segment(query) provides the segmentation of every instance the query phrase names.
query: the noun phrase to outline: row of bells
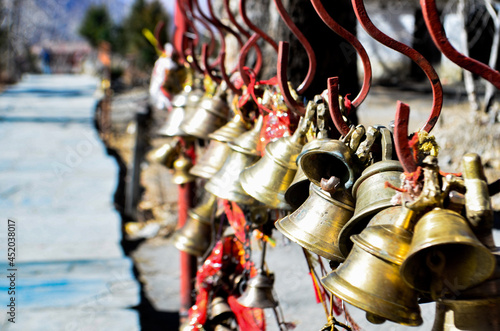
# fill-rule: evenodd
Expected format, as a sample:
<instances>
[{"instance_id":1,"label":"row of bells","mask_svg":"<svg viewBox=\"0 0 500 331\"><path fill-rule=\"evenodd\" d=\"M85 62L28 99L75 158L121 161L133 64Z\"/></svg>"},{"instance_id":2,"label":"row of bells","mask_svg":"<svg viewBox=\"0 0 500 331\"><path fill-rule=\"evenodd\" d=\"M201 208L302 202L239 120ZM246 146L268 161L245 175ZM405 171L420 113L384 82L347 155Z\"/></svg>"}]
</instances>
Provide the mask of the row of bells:
<instances>
[{"instance_id":1,"label":"row of bells","mask_svg":"<svg viewBox=\"0 0 500 331\"><path fill-rule=\"evenodd\" d=\"M354 161L352 150L342 141L322 138L306 143L305 130L298 129L292 136L281 138L266 145L264 157L260 158L256 148L263 122L260 117L252 130L246 131L246 125L236 115L230 122L210 134L211 141L197 164L188 173L206 179L206 199L190 211L190 218L184 227L176 232L174 240L176 247L200 257L210 245L211 228L210 219L215 207L215 196L253 208L264 205L275 209L297 210L275 223L277 229L290 239L307 249L342 265L321 280L325 287L340 298L366 311L368 319L375 323L388 320L407 325L418 325L422 323L418 302L433 299L431 294L442 288L444 283L460 293L459 298L454 300L438 299L437 304L437 316L434 330L448 330L461 329L460 324L474 324L469 330L500 330L500 321L497 313L500 309L500 277L497 264L500 254L494 246L486 248L476 237L461 212L437 208L420 217L416 223L411 221L406 208L390 203L395 191L387 187L386 182L400 188L403 170L399 162L391 158L392 138L389 130L381 128L381 145L386 147L381 159L361 171ZM339 189L331 194L321 188L321 179L333 176L340 180ZM269 281L265 279L253 287L262 298L269 298ZM478 169L478 158L470 156L465 162L474 163ZM201 107L197 110L212 114L216 111ZM469 179L485 183L480 175ZM188 177L185 166L180 177ZM214 121L205 127L216 128ZM179 125L186 133L188 125ZM484 296L482 287L488 295Z\"/></svg>"}]
</instances>

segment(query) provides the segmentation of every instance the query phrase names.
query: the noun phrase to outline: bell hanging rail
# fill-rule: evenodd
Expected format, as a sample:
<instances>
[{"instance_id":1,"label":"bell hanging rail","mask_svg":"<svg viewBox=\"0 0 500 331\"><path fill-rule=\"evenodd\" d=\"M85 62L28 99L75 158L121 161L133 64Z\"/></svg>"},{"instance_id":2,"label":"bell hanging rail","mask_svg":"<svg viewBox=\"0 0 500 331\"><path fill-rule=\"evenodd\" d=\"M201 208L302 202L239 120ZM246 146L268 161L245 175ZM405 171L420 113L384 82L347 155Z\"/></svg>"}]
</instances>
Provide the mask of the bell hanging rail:
<instances>
[{"instance_id":1,"label":"bell hanging rail","mask_svg":"<svg viewBox=\"0 0 500 331\"><path fill-rule=\"evenodd\" d=\"M297 38L306 51L308 59L308 71L306 77L296 90L299 95L303 94L311 84L315 74L317 65L314 51L308 40L292 20L288 14L281 0L273 0L281 17L287 26ZM289 44L283 41L279 43L278 52L277 71L278 83L285 102L288 106L300 116L304 116L306 112L305 107L297 102L292 96L288 85L287 72L287 68L289 48Z\"/></svg>"},{"instance_id":2,"label":"bell hanging rail","mask_svg":"<svg viewBox=\"0 0 500 331\"><path fill-rule=\"evenodd\" d=\"M321 0L310 0L318 15L329 28L352 45L360 57L361 59L364 71L363 85L360 91L356 97L352 102L352 106L355 108L359 107L366 97L369 91L371 84L372 74L371 63L365 49L356 37L336 22L328 13L321 2ZM330 112L335 125L338 131L345 136L349 131L349 126L343 121L339 111L336 115L331 107ZM331 101L329 106L332 107ZM339 103L337 99L336 104Z\"/></svg>"},{"instance_id":3,"label":"bell hanging rail","mask_svg":"<svg viewBox=\"0 0 500 331\"><path fill-rule=\"evenodd\" d=\"M422 13L428 30L437 48L450 60L462 68L480 76L491 83L498 89L500 89L500 72L492 68L487 65L469 57L465 56L459 52L452 46L447 37L444 29L440 21L435 0L420 0L420 4L422 9Z\"/></svg>"},{"instance_id":4,"label":"bell hanging rail","mask_svg":"<svg viewBox=\"0 0 500 331\"><path fill-rule=\"evenodd\" d=\"M438 76L431 64L418 52L414 49L406 45L391 38L378 29L371 21L366 11L363 0L352 0L353 7L358 20L365 31L373 38L382 44L408 57L418 65L424 72L431 83L433 95L433 103L431 113L427 121L421 129L427 132L431 131L438 119L442 108L443 96L442 87Z\"/></svg>"}]
</instances>

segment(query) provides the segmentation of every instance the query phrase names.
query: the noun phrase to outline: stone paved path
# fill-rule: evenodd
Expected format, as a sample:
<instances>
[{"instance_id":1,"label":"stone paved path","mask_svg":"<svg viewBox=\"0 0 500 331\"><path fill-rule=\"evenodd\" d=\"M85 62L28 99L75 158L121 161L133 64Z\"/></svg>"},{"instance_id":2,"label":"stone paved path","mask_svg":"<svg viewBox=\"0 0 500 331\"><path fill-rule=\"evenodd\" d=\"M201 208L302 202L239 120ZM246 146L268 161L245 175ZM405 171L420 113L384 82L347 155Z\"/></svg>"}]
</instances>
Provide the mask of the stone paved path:
<instances>
[{"instance_id":1,"label":"stone paved path","mask_svg":"<svg viewBox=\"0 0 500 331\"><path fill-rule=\"evenodd\" d=\"M121 239L120 218L113 206L113 195L117 185L117 167L113 159L108 156L93 126L93 118L97 80L87 76L32 76L27 76L18 84L9 88L0 95L0 330L46 331L87 330L126 331L139 330L139 318L137 312L129 308L139 304L139 286L132 273L132 263L123 253L119 243ZM15 260L12 272L7 257L8 219L15 221ZM10 316L6 312L12 296L16 299L15 325L7 320ZM9 295L10 282L7 276L15 272L15 294Z\"/></svg>"}]
</instances>

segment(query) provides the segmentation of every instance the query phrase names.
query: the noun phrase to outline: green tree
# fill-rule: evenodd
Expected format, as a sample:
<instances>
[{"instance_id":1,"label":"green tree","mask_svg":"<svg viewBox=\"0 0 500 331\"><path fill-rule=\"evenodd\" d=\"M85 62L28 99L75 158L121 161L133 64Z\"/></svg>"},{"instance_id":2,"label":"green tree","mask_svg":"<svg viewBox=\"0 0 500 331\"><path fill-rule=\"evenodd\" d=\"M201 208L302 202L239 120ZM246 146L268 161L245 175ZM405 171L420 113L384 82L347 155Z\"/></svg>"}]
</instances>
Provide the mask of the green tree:
<instances>
[{"instance_id":1,"label":"green tree","mask_svg":"<svg viewBox=\"0 0 500 331\"><path fill-rule=\"evenodd\" d=\"M80 35L84 37L93 47L97 47L101 41L105 41L110 42L113 46L114 42L113 37L113 33L115 29L114 24L109 14L106 6L102 5L94 5L89 7L87 11L79 29Z\"/></svg>"},{"instance_id":2,"label":"green tree","mask_svg":"<svg viewBox=\"0 0 500 331\"><path fill-rule=\"evenodd\" d=\"M122 30L126 41L126 52L134 58L138 67L144 69L149 69L154 63L158 56L157 55L154 48L148 40L143 35L142 30L146 28L153 32L158 22L163 21L167 27L169 18L161 3L157 0L147 2L144 0L136 0L133 5L129 16L124 21ZM164 43L169 39L164 28L163 33L160 37L160 43Z\"/></svg>"}]
</instances>

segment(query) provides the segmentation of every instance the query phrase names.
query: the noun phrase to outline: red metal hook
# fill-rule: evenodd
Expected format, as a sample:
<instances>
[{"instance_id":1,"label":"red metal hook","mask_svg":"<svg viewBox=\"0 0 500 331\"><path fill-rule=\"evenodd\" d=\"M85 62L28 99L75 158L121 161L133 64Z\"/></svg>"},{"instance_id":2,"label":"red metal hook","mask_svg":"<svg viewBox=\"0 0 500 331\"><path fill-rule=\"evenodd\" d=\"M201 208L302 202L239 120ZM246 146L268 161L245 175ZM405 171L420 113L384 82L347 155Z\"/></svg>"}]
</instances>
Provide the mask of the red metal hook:
<instances>
[{"instance_id":1,"label":"red metal hook","mask_svg":"<svg viewBox=\"0 0 500 331\"><path fill-rule=\"evenodd\" d=\"M378 29L371 21L366 11L363 0L352 0L355 13L361 25L368 34L383 45L407 56L419 66L425 73L431 84L433 93L433 103L431 113L426 123L421 129L429 133L433 128L437 121L441 112L443 97L442 87L438 76L431 64L418 52L414 49L406 45L391 38Z\"/></svg>"},{"instance_id":2,"label":"red metal hook","mask_svg":"<svg viewBox=\"0 0 500 331\"><path fill-rule=\"evenodd\" d=\"M408 173L414 173L417 169L417 165L413 157L411 149L409 145L408 136L408 129L409 115L410 109L408 105L398 100L397 104L397 108L395 120L394 135L394 140L396 152L405 172Z\"/></svg>"},{"instance_id":3,"label":"red metal hook","mask_svg":"<svg viewBox=\"0 0 500 331\"><path fill-rule=\"evenodd\" d=\"M332 120L335 126L340 133L345 137L349 131L349 127L344 120L341 113L339 106L338 81L338 77L332 77L327 80L328 90L328 98L329 108Z\"/></svg>"},{"instance_id":4,"label":"red metal hook","mask_svg":"<svg viewBox=\"0 0 500 331\"><path fill-rule=\"evenodd\" d=\"M239 4L239 8L240 14L243 20L247 26L267 42L271 45L276 52L278 52L278 46L276 42L268 35L251 22L246 13L246 0L240 0Z\"/></svg>"},{"instance_id":5,"label":"red metal hook","mask_svg":"<svg viewBox=\"0 0 500 331\"><path fill-rule=\"evenodd\" d=\"M255 46L257 41L261 37L255 32L247 41L241 49L239 54L238 67L240 74L245 85L250 85L250 79L246 72L245 63L246 57L251 48ZM261 65L260 58L258 56L256 65L254 71L256 75L260 71Z\"/></svg>"},{"instance_id":6,"label":"red metal hook","mask_svg":"<svg viewBox=\"0 0 500 331\"><path fill-rule=\"evenodd\" d=\"M326 25L333 31L352 45L361 59L364 71L364 77L362 87L356 98L352 102L352 106L356 108L364 101L369 91L371 84L372 74L371 63L365 49L356 37L336 22L328 13L322 4L320 0L310 0L317 13Z\"/></svg>"},{"instance_id":7,"label":"red metal hook","mask_svg":"<svg viewBox=\"0 0 500 331\"><path fill-rule=\"evenodd\" d=\"M500 72L477 60L465 56L459 52L450 44L440 20L435 1L433 0L420 0L420 2L424 19L429 32L437 48L449 59L460 67L480 76L488 81L498 89L500 89Z\"/></svg>"},{"instance_id":8,"label":"red metal hook","mask_svg":"<svg viewBox=\"0 0 500 331\"><path fill-rule=\"evenodd\" d=\"M316 70L316 58L312 47L307 39L291 19L286 10L281 0L273 0L281 17L287 26L297 38L305 49L308 57L309 65L308 72L304 80L296 90L299 95L304 93L310 85L314 77ZM306 111L305 107L292 98L288 84L287 73L287 68L289 48L289 44L286 42L280 42L278 49L277 71L278 83L285 102L289 108L296 112L300 116L304 116Z\"/></svg>"}]
</instances>

